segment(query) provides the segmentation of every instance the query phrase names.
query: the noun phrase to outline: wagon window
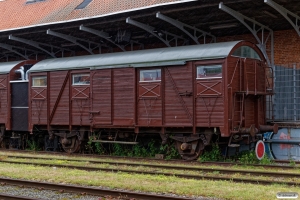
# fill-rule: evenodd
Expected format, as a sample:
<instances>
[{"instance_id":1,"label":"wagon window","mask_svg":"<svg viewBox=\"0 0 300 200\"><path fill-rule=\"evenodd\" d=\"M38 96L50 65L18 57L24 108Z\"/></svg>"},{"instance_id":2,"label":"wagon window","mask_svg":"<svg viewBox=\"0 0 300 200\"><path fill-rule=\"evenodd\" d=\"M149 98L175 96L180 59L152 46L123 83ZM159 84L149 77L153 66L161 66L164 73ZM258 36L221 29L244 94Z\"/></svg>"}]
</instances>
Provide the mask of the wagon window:
<instances>
[{"instance_id":1,"label":"wagon window","mask_svg":"<svg viewBox=\"0 0 300 200\"><path fill-rule=\"evenodd\" d=\"M41 76L43 77L33 77L32 80L32 86L35 87L46 87L47 85L47 77L45 76Z\"/></svg>"},{"instance_id":2,"label":"wagon window","mask_svg":"<svg viewBox=\"0 0 300 200\"><path fill-rule=\"evenodd\" d=\"M242 57L247 58L259 59L260 61L260 57L256 51L252 48L248 46L242 46L240 47L233 52L232 56Z\"/></svg>"},{"instance_id":3,"label":"wagon window","mask_svg":"<svg viewBox=\"0 0 300 200\"><path fill-rule=\"evenodd\" d=\"M218 78L222 78L222 65L212 65L206 66L200 65L202 66L197 66L197 79L205 79Z\"/></svg>"},{"instance_id":4,"label":"wagon window","mask_svg":"<svg viewBox=\"0 0 300 200\"><path fill-rule=\"evenodd\" d=\"M140 81L160 81L161 79L161 69L157 69L155 70L141 70L140 73Z\"/></svg>"},{"instance_id":5,"label":"wagon window","mask_svg":"<svg viewBox=\"0 0 300 200\"><path fill-rule=\"evenodd\" d=\"M72 85L89 85L90 83L90 74L74 74L72 77Z\"/></svg>"}]
</instances>

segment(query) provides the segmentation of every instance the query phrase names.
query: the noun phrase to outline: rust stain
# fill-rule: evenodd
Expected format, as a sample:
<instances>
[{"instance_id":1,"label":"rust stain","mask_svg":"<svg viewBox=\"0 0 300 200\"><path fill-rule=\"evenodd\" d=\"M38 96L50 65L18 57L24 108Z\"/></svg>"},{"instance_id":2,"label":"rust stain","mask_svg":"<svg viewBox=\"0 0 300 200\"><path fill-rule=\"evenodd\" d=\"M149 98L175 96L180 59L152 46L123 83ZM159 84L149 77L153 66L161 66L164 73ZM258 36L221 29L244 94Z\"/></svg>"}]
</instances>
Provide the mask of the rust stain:
<instances>
[{"instance_id":1,"label":"rust stain","mask_svg":"<svg viewBox=\"0 0 300 200\"><path fill-rule=\"evenodd\" d=\"M282 133L281 131L280 136L279 138L283 140L289 140L290 138L291 137L283 132ZM280 144L280 149L290 149L291 147L291 145L287 144Z\"/></svg>"}]
</instances>

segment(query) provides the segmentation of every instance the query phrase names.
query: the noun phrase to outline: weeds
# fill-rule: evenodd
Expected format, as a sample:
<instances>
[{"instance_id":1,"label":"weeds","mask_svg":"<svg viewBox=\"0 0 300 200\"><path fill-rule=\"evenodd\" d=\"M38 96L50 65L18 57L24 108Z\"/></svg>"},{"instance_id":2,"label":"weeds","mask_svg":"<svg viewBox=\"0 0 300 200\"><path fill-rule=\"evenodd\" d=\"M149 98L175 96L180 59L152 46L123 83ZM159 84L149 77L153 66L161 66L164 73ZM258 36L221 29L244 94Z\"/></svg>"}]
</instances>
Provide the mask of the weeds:
<instances>
[{"instance_id":1,"label":"weeds","mask_svg":"<svg viewBox=\"0 0 300 200\"><path fill-rule=\"evenodd\" d=\"M95 152L100 155L104 154L105 153L105 149L100 142L96 142L95 145Z\"/></svg>"},{"instance_id":2,"label":"weeds","mask_svg":"<svg viewBox=\"0 0 300 200\"><path fill-rule=\"evenodd\" d=\"M258 164L259 162L259 161L256 156L254 151L245 151L241 152L238 156L238 160L243 164Z\"/></svg>"},{"instance_id":3,"label":"weeds","mask_svg":"<svg viewBox=\"0 0 300 200\"><path fill-rule=\"evenodd\" d=\"M180 155L177 150L174 144L173 143L171 144L161 145L159 150L161 151L159 152L165 154L165 159L167 160L180 158Z\"/></svg>"},{"instance_id":4,"label":"weeds","mask_svg":"<svg viewBox=\"0 0 300 200\"><path fill-rule=\"evenodd\" d=\"M219 161L223 160L223 155L222 157L221 151L218 145L216 144L212 144L212 149L208 151L206 151L202 154L198 160L198 161L202 162L209 161Z\"/></svg>"},{"instance_id":5,"label":"weeds","mask_svg":"<svg viewBox=\"0 0 300 200\"><path fill-rule=\"evenodd\" d=\"M259 164L266 165L270 165L274 164L274 161L269 158L268 156L264 155L264 156L259 162Z\"/></svg>"},{"instance_id":6,"label":"weeds","mask_svg":"<svg viewBox=\"0 0 300 200\"><path fill-rule=\"evenodd\" d=\"M293 167L295 167L296 163L294 160L290 160L289 165Z\"/></svg>"},{"instance_id":7,"label":"weeds","mask_svg":"<svg viewBox=\"0 0 300 200\"><path fill-rule=\"evenodd\" d=\"M38 143L33 140L31 141L32 140L27 140L27 150L38 151L41 149L38 147Z\"/></svg>"},{"instance_id":8,"label":"weeds","mask_svg":"<svg viewBox=\"0 0 300 200\"><path fill-rule=\"evenodd\" d=\"M265 155L264 156L261 160L258 160L254 151L244 151L243 153L242 151L238 157L238 160L243 164L256 164L269 165L274 163L274 161L273 161Z\"/></svg>"},{"instance_id":9,"label":"weeds","mask_svg":"<svg viewBox=\"0 0 300 200\"><path fill-rule=\"evenodd\" d=\"M139 144L131 146L127 145L115 144L112 145L112 154L118 156L140 157L154 157L155 155L159 150L156 144L155 145L155 140L151 140L145 145L143 145Z\"/></svg>"}]
</instances>

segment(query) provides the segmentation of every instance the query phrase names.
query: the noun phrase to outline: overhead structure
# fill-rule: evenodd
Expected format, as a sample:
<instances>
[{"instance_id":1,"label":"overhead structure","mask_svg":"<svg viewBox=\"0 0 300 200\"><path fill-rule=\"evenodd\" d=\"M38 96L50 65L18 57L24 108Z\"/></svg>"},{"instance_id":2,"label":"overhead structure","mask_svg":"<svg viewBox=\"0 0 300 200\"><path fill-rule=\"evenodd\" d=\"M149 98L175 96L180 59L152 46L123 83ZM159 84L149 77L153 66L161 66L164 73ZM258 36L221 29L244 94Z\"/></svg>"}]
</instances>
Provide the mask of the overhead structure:
<instances>
[{"instance_id":1,"label":"overhead structure","mask_svg":"<svg viewBox=\"0 0 300 200\"><path fill-rule=\"evenodd\" d=\"M251 31L252 34L255 38L258 43L259 48L260 48L264 55L268 63L268 65L274 67L274 41L273 30L262 24L250 18L245 16L238 12L226 6L225 6L222 1L219 5L219 9L220 9L226 12L234 17L242 23L247 29ZM267 43L270 42L269 48L267 51ZM271 60L268 55L268 50L269 50L271 56ZM249 21L252 25L253 26L248 25Z\"/></svg>"},{"instance_id":2,"label":"overhead structure","mask_svg":"<svg viewBox=\"0 0 300 200\"><path fill-rule=\"evenodd\" d=\"M207 36L211 39L209 43L216 42L216 37L213 35L207 32L201 30L189 25L176 20L164 15L159 12L156 13L156 18L163 20L173 25L181 30L189 36L196 44L200 44L199 39L203 37L203 43L206 44ZM187 28L193 31L193 34L190 33L187 29Z\"/></svg>"},{"instance_id":3,"label":"overhead structure","mask_svg":"<svg viewBox=\"0 0 300 200\"><path fill-rule=\"evenodd\" d=\"M28 59L29 58L26 52L26 48L24 51L25 51L24 54L21 53L14 49L15 48L21 49L19 48L21 47L18 47L10 45L4 43L0 43L0 48L6 49L7 50L11 52L16 54L25 59Z\"/></svg>"},{"instance_id":4,"label":"overhead structure","mask_svg":"<svg viewBox=\"0 0 300 200\"><path fill-rule=\"evenodd\" d=\"M143 29L157 38L163 42L166 46L171 47L171 46L170 42L174 40L175 40L175 46L179 45L178 44L178 39L180 39L184 41L184 45L187 41L187 40L181 36L176 35L163 30L157 30L156 28L149 25L144 24L140 22L133 20L129 17L127 18L126 19L126 23L136 26L142 29Z\"/></svg>"},{"instance_id":5,"label":"overhead structure","mask_svg":"<svg viewBox=\"0 0 300 200\"><path fill-rule=\"evenodd\" d=\"M244 0L225 0L224 4L219 1L195 0L179 0L141 1L137 3L128 4L114 0L102 8L96 1L92 1L89 7L80 9L80 13L70 5L66 6L60 2L46 11L52 15L44 15L43 6L47 6L48 1L37 4L30 4L16 3L17 9L13 9L7 1L2 5L11 13L15 13L14 23L9 23L9 20L4 20L0 32L0 55L7 55L1 61L24 59L42 59L50 57L69 57L87 54L103 54L112 52L129 51L167 47L215 43L219 37L222 42L224 37L229 40L234 39L249 40L247 33L251 33L251 41L257 44L265 56L270 66L274 66L273 31L296 30L300 37L299 13L297 9L300 5L300 1L292 0L260 0L256 1ZM19 19L16 10L26 9L32 9L32 12L25 16L21 15L24 20ZM119 4L123 6L109 6ZM62 15L56 16L59 11ZM33 14L41 11L39 15Z\"/></svg>"},{"instance_id":6,"label":"overhead structure","mask_svg":"<svg viewBox=\"0 0 300 200\"><path fill-rule=\"evenodd\" d=\"M112 40L110 35L107 33L103 31L96 30L85 26L84 25L80 25L79 30L80 30L91 33L100 37L106 40L120 48L122 51L126 51L123 45L120 45L116 43Z\"/></svg>"},{"instance_id":7,"label":"overhead structure","mask_svg":"<svg viewBox=\"0 0 300 200\"><path fill-rule=\"evenodd\" d=\"M62 48L47 44L43 43L39 43L34 41L25 39L18 37L12 36L14 35L9 35L9 39L12 40L27 44L39 49L51 56L51 57L56 58L55 54L59 52L63 52L65 50L63 49ZM42 47L43 46L45 46L50 47L51 51L49 51ZM59 49L58 50L57 52L52 51L55 49Z\"/></svg>"},{"instance_id":8,"label":"overhead structure","mask_svg":"<svg viewBox=\"0 0 300 200\"><path fill-rule=\"evenodd\" d=\"M99 47L99 44L94 43L87 40L82 39L78 38L68 35L56 32L49 29L47 31L48 36L49 35L50 35L62 38L75 44L76 45L80 46L82 48L91 54L95 54L93 52L93 48L92 50L91 45L96 45L94 46ZM80 43L79 41L83 42L88 43L88 47L85 46Z\"/></svg>"},{"instance_id":9,"label":"overhead structure","mask_svg":"<svg viewBox=\"0 0 300 200\"><path fill-rule=\"evenodd\" d=\"M272 7L277 11L283 16L285 17L287 21L291 24L296 31L299 36L300 36L300 24L299 26L300 21L300 17L292 12L288 10L280 5L271 0L264 0L265 3Z\"/></svg>"}]
</instances>

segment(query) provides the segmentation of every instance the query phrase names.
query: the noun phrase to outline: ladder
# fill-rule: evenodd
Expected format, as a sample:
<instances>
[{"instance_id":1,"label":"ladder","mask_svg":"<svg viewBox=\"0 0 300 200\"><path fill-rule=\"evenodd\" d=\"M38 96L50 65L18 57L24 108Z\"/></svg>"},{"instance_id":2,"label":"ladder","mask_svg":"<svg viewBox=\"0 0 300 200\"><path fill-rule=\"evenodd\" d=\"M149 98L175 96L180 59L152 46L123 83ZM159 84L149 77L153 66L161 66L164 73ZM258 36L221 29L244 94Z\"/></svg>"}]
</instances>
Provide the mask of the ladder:
<instances>
[{"instance_id":1,"label":"ladder","mask_svg":"<svg viewBox=\"0 0 300 200\"><path fill-rule=\"evenodd\" d=\"M232 118L232 122L231 126L232 128L231 132L234 133L240 132L239 131L242 126L243 122L244 102L245 104L245 93L243 92L236 92L234 95L233 105ZM237 107L239 108L236 108Z\"/></svg>"}]
</instances>

